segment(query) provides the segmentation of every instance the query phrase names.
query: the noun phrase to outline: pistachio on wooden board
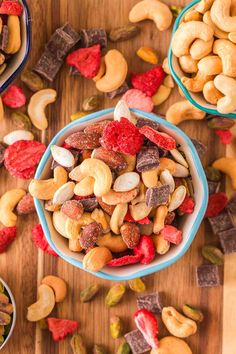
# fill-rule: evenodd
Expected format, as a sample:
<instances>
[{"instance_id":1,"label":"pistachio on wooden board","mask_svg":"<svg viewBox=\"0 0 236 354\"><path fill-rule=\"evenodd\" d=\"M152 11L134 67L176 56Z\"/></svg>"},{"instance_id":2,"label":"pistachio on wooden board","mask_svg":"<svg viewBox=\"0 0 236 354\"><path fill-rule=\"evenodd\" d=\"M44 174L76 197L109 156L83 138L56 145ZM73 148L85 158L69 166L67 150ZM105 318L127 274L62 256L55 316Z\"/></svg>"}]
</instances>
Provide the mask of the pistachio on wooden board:
<instances>
[{"instance_id":1,"label":"pistachio on wooden board","mask_svg":"<svg viewBox=\"0 0 236 354\"><path fill-rule=\"evenodd\" d=\"M127 40L132 38L139 34L140 30L141 29L137 26L132 24L128 24L120 27L114 28L109 32L109 39L113 42L115 42Z\"/></svg>"},{"instance_id":2,"label":"pistachio on wooden board","mask_svg":"<svg viewBox=\"0 0 236 354\"><path fill-rule=\"evenodd\" d=\"M105 299L105 304L110 307L112 307L118 304L121 300L126 291L126 287L122 284L120 283L121 284L116 284L112 287L110 289Z\"/></svg>"},{"instance_id":3,"label":"pistachio on wooden board","mask_svg":"<svg viewBox=\"0 0 236 354\"><path fill-rule=\"evenodd\" d=\"M202 248L202 254L204 258L208 260L212 263L218 265L223 265L224 261L224 255L220 249L214 246L210 245L204 245Z\"/></svg>"},{"instance_id":4,"label":"pistachio on wooden board","mask_svg":"<svg viewBox=\"0 0 236 354\"><path fill-rule=\"evenodd\" d=\"M93 284L81 291L80 296L80 301L86 303L84 302L88 302L94 298L98 292L100 288L98 284Z\"/></svg>"},{"instance_id":5,"label":"pistachio on wooden board","mask_svg":"<svg viewBox=\"0 0 236 354\"><path fill-rule=\"evenodd\" d=\"M117 316L116 317L115 315L110 318L110 333L113 339L115 339L119 338L122 334L123 327L121 319Z\"/></svg>"},{"instance_id":6,"label":"pistachio on wooden board","mask_svg":"<svg viewBox=\"0 0 236 354\"><path fill-rule=\"evenodd\" d=\"M184 314L191 319L198 322L202 322L204 318L204 316L202 312L200 310L193 307L187 304L184 304L182 309Z\"/></svg>"}]
</instances>

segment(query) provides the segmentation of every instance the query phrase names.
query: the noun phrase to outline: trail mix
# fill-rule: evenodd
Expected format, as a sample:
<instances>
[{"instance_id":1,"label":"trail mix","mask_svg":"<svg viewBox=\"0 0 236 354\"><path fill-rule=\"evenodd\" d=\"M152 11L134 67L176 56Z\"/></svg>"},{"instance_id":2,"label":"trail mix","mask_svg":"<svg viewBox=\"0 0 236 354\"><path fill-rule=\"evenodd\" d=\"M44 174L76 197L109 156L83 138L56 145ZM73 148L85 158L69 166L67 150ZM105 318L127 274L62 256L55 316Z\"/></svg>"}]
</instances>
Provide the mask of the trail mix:
<instances>
[{"instance_id":1,"label":"trail mix","mask_svg":"<svg viewBox=\"0 0 236 354\"><path fill-rule=\"evenodd\" d=\"M9 295L7 291L1 281L0 282L0 348L6 339L10 331L12 324L12 319L14 315L14 309Z\"/></svg>"}]
</instances>

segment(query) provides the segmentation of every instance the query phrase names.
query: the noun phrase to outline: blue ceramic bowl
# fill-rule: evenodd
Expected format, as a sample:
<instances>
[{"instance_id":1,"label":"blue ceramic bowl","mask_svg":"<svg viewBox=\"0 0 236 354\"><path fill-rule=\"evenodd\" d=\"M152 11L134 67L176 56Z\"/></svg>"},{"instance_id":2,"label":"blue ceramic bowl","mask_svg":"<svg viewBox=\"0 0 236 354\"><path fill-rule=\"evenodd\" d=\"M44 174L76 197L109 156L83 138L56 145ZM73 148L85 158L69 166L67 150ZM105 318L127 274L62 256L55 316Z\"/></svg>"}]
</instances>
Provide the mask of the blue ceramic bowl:
<instances>
[{"instance_id":1,"label":"blue ceramic bowl","mask_svg":"<svg viewBox=\"0 0 236 354\"><path fill-rule=\"evenodd\" d=\"M23 13L20 18L21 26L21 41L22 41L20 50L15 54L12 57L6 69L0 77L0 93L7 89L7 88L12 82L20 73L24 67L27 61L30 52L31 46L31 22L29 10L27 4L25 0L19 0L22 4L23 8Z\"/></svg>"},{"instance_id":2,"label":"blue ceramic bowl","mask_svg":"<svg viewBox=\"0 0 236 354\"><path fill-rule=\"evenodd\" d=\"M181 81L181 78L186 75L182 70L179 64L178 59L173 53L171 47L171 42L170 44L168 54L168 62L171 73L176 82L183 92L186 98L195 106L201 110L206 112L210 114L224 116L232 118L236 118L236 112L228 114L222 114L217 111L217 106L211 104L206 101L201 93L193 93L188 91ZM179 26L185 14L190 10L196 6L201 0L195 0L185 7L179 15L175 21L172 34L173 39L173 35Z\"/></svg>"},{"instance_id":3,"label":"blue ceramic bowl","mask_svg":"<svg viewBox=\"0 0 236 354\"><path fill-rule=\"evenodd\" d=\"M106 267L101 271L93 274L102 278L117 281L131 279L144 276L158 271L165 268L174 263L183 256L190 246L197 232L206 210L208 199L208 187L204 171L202 165L195 148L191 141L182 130L171 124L165 120L153 114L137 110L132 110L137 116L147 118L157 122L161 124L161 130L173 136L180 145L186 156L192 177L196 204L193 214L182 217L183 242L180 245L172 247L168 253L162 256L158 256L151 264L146 265L136 264L118 268ZM69 135L83 129L89 124L106 119L113 119L113 115L114 109L106 109L86 116L66 126L54 137L43 156L36 173L35 179L46 179L51 177L51 166L52 158L50 150L51 145L61 145ZM44 209L43 203L39 200L35 199L36 209L42 226L47 239L50 245L59 256L67 262L77 267L82 269L82 260L83 256L79 253L75 253L69 250L68 245L68 239L58 234L52 223L52 214Z\"/></svg>"}]
</instances>

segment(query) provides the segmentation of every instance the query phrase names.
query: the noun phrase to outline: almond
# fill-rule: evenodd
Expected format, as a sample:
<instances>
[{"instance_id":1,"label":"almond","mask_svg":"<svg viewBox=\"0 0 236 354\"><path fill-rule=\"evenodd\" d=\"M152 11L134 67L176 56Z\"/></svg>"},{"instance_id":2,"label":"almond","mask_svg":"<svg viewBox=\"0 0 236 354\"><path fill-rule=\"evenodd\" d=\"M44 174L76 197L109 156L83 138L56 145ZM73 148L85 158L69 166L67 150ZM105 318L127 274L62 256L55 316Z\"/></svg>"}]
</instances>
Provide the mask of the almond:
<instances>
[{"instance_id":1,"label":"almond","mask_svg":"<svg viewBox=\"0 0 236 354\"><path fill-rule=\"evenodd\" d=\"M106 150L106 149L102 147L98 147L100 148L95 149L92 154L92 157L103 161L104 162L113 170L117 172L119 172L127 168L128 165L125 159L120 153L112 151Z\"/></svg>"},{"instance_id":2,"label":"almond","mask_svg":"<svg viewBox=\"0 0 236 354\"><path fill-rule=\"evenodd\" d=\"M124 223L121 227L120 229L121 235L128 248L132 249L138 245L140 237L140 232L138 226L134 223Z\"/></svg>"},{"instance_id":3,"label":"almond","mask_svg":"<svg viewBox=\"0 0 236 354\"><path fill-rule=\"evenodd\" d=\"M35 212L35 207L33 198L28 192L21 200L18 204L16 209L18 213L18 214L22 215L26 215Z\"/></svg>"},{"instance_id":4,"label":"almond","mask_svg":"<svg viewBox=\"0 0 236 354\"><path fill-rule=\"evenodd\" d=\"M111 216L112 215L115 208L115 205L109 205L102 201L102 198L97 197L97 200L100 206L107 214Z\"/></svg>"},{"instance_id":5,"label":"almond","mask_svg":"<svg viewBox=\"0 0 236 354\"><path fill-rule=\"evenodd\" d=\"M78 132L69 136L65 141L65 143L76 149L92 149L96 148L100 146L100 141L99 143L100 135L97 133L90 133L82 132Z\"/></svg>"},{"instance_id":6,"label":"almond","mask_svg":"<svg viewBox=\"0 0 236 354\"><path fill-rule=\"evenodd\" d=\"M104 128L105 128L109 121L105 120L100 122L99 122L88 125L84 130L85 133L90 133L88 134L94 133L99 134L101 136L103 132Z\"/></svg>"},{"instance_id":7,"label":"almond","mask_svg":"<svg viewBox=\"0 0 236 354\"><path fill-rule=\"evenodd\" d=\"M96 222L93 222L86 226L85 226L80 235L79 238L81 246L84 249L88 249L94 246L96 243L99 237L102 233L102 225Z\"/></svg>"},{"instance_id":8,"label":"almond","mask_svg":"<svg viewBox=\"0 0 236 354\"><path fill-rule=\"evenodd\" d=\"M78 201L74 200L69 200L65 202L64 202L61 208L61 212L65 214L68 217L74 220L79 220L82 215L84 211L84 208L82 203Z\"/></svg>"}]
</instances>

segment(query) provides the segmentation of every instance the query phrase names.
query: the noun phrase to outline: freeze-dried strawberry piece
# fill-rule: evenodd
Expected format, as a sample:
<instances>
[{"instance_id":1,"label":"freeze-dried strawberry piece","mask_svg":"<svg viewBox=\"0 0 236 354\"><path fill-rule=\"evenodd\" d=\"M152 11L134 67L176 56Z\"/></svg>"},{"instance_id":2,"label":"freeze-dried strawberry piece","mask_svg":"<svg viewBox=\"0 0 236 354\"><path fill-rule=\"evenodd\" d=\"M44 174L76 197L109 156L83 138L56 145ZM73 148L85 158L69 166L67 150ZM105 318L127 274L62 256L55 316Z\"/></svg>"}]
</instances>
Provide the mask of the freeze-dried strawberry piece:
<instances>
[{"instance_id":1,"label":"freeze-dried strawberry piece","mask_svg":"<svg viewBox=\"0 0 236 354\"><path fill-rule=\"evenodd\" d=\"M148 126L143 126L140 130L139 128L140 133L144 135L147 138L154 143L159 147L167 150L171 150L176 148L176 142L174 138L173 138L169 135L165 133L157 131Z\"/></svg>"},{"instance_id":2,"label":"freeze-dried strawberry piece","mask_svg":"<svg viewBox=\"0 0 236 354\"><path fill-rule=\"evenodd\" d=\"M156 318L153 313L148 310L143 308L143 309L138 310L134 315L134 320L137 327L142 334L148 344L154 349L158 348L158 336L157 338L158 330L158 323Z\"/></svg>"},{"instance_id":3,"label":"freeze-dried strawberry piece","mask_svg":"<svg viewBox=\"0 0 236 354\"><path fill-rule=\"evenodd\" d=\"M115 258L111 260L111 261L107 263L107 266L114 267L118 267L133 264L137 263L141 260L142 256L140 255L126 255L124 256L119 258Z\"/></svg>"},{"instance_id":4,"label":"freeze-dried strawberry piece","mask_svg":"<svg viewBox=\"0 0 236 354\"><path fill-rule=\"evenodd\" d=\"M134 220L134 219L131 215L129 211L128 211L124 219L125 221L130 222L135 222L142 225L150 224L151 222L149 218L147 217L145 217L139 220Z\"/></svg>"},{"instance_id":5,"label":"freeze-dried strawberry piece","mask_svg":"<svg viewBox=\"0 0 236 354\"><path fill-rule=\"evenodd\" d=\"M5 0L1 2L0 9L0 14L7 15L12 15L21 16L23 11L23 8L21 4L17 1L12 0L10 1Z\"/></svg>"},{"instance_id":6,"label":"freeze-dried strawberry piece","mask_svg":"<svg viewBox=\"0 0 236 354\"><path fill-rule=\"evenodd\" d=\"M160 86L163 82L164 81L165 73L162 67L161 66L157 66L145 72L139 74L135 73L131 73L131 82L133 87L140 90L150 97L154 95Z\"/></svg>"},{"instance_id":7,"label":"freeze-dried strawberry piece","mask_svg":"<svg viewBox=\"0 0 236 354\"><path fill-rule=\"evenodd\" d=\"M62 147L69 150L72 149L73 149L73 147L66 143L63 143L61 147Z\"/></svg>"},{"instance_id":8,"label":"freeze-dried strawberry piece","mask_svg":"<svg viewBox=\"0 0 236 354\"><path fill-rule=\"evenodd\" d=\"M96 76L100 67L101 57L101 49L99 44L86 48L81 48L75 51L74 51L68 55L66 60L67 64L75 67L81 74L82 75L87 78L92 78Z\"/></svg>"},{"instance_id":9,"label":"freeze-dried strawberry piece","mask_svg":"<svg viewBox=\"0 0 236 354\"><path fill-rule=\"evenodd\" d=\"M133 108L141 110L148 112L152 112L154 107L154 104L151 98L141 91L136 89L130 89L122 96L122 100L126 102L126 103L129 108Z\"/></svg>"},{"instance_id":10,"label":"freeze-dried strawberry piece","mask_svg":"<svg viewBox=\"0 0 236 354\"><path fill-rule=\"evenodd\" d=\"M137 255L141 256L140 264L147 264L151 263L155 256L155 248L154 243L151 237L150 236L142 235L140 238L139 244L134 249L134 254Z\"/></svg>"},{"instance_id":11,"label":"freeze-dried strawberry piece","mask_svg":"<svg viewBox=\"0 0 236 354\"><path fill-rule=\"evenodd\" d=\"M5 150L4 157L4 163L6 168L13 176L21 178L26 179L32 178L34 175L36 166L39 162L42 156L46 149L45 145L37 141L28 141L20 140L11 145Z\"/></svg>"},{"instance_id":12,"label":"freeze-dried strawberry piece","mask_svg":"<svg viewBox=\"0 0 236 354\"><path fill-rule=\"evenodd\" d=\"M11 108L19 108L25 105L26 103L26 97L21 88L14 84L10 87L8 89L2 96L2 100L4 104L5 105Z\"/></svg>"},{"instance_id":13,"label":"freeze-dried strawberry piece","mask_svg":"<svg viewBox=\"0 0 236 354\"><path fill-rule=\"evenodd\" d=\"M220 138L221 143L226 145L231 143L232 138L232 134L230 130L215 130L215 134Z\"/></svg>"},{"instance_id":14,"label":"freeze-dried strawberry piece","mask_svg":"<svg viewBox=\"0 0 236 354\"><path fill-rule=\"evenodd\" d=\"M209 197L207 211L206 209L205 217L208 218L215 217L219 215L223 210L226 206L228 202L228 199L225 193L221 192L219 192L217 193L211 194Z\"/></svg>"},{"instance_id":15,"label":"freeze-dried strawberry piece","mask_svg":"<svg viewBox=\"0 0 236 354\"><path fill-rule=\"evenodd\" d=\"M13 242L16 237L16 227L5 227L1 229L0 230L0 253L1 253L5 252L12 242Z\"/></svg>"},{"instance_id":16,"label":"freeze-dried strawberry piece","mask_svg":"<svg viewBox=\"0 0 236 354\"><path fill-rule=\"evenodd\" d=\"M51 318L47 318L47 322L49 331L53 333L52 334L54 341L59 341L63 339L69 334L73 333L78 327L79 325L77 321L75 321L64 319L49 317Z\"/></svg>"},{"instance_id":17,"label":"freeze-dried strawberry piece","mask_svg":"<svg viewBox=\"0 0 236 354\"><path fill-rule=\"evenodd\" d=\"M108 150L120 152L127 154L134 155L139 151L144 142L144 138L142 134L140 134L139 129L132 123L126 118L121 118L121 121L112 121L107 124L103 132L102 136L100 140L101 145Z\"/></svg>"},{"instance_id":18,"label":"freeze-dried strawberry piece","mask_svg":"<svg viewBox=\"0 0 236 354\"><path fill-rule=\"evenodd\" d=\"M178 209L181 213L186 214L192 214L194 210L195 204L195 203L192 197L188 196L186 196L184 200L181 205L180 205Z\"/></svg>"},{"instance_id":19,"label":"freeze-dried strawberry piece","mask_svg":"<svg viewBox=\"0 0 236 354\"><path fill-rule=\"evenodd\" d=\"M90 194L92 195L82 196L74 195L73 198L73 200L75 200L79 201L85 199L93 198L94 196L94 194Z\"/></svg>"},{"instance_id":20,"label":"freeze-dried strawberry piece","mask_svg":"<svg viewBox=\"0 0 236 354\"><path fill-rule=\"evenodd\" d=\"M162 236L163 234L164 239L176 245L179 245L182 241L183 237L182 236L182 231L177 229L177 228L171 225L165 225L165 226L161 231Z\"/></svg>"},{"instance_id":21,"label":"freeze-dried strawberry piece","mask_svg":"<svg viewBox=\"0 0 236 354\"><path fill-rule=\"evenodd\" d=\"M32 238L35 245L39 248L45 252L54 256L58 256L55 252L50 246L47 241L44 234L41 224L39 224L33 228L32 231Z\"/></svg>"}]
</instances>

